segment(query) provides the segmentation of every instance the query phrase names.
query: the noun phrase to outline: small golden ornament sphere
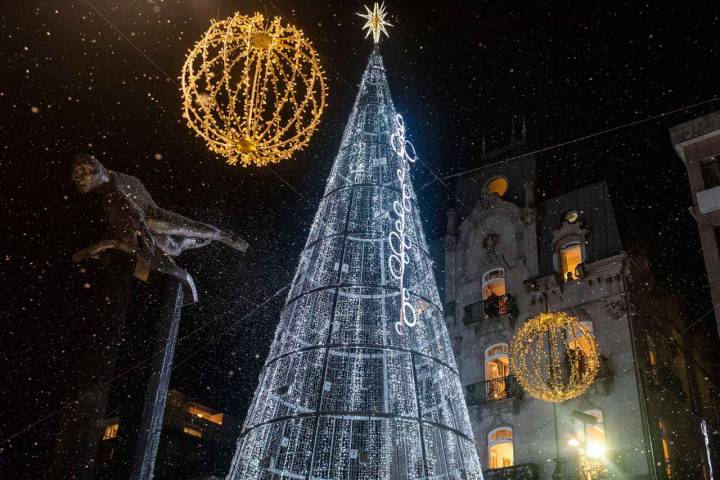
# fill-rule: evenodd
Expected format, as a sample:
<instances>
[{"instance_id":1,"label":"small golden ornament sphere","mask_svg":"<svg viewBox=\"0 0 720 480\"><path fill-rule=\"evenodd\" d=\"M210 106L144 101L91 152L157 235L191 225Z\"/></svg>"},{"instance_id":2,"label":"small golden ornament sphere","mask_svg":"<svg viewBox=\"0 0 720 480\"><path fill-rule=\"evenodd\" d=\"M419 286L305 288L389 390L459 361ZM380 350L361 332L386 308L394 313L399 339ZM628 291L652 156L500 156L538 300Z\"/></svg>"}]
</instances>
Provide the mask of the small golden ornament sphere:
<instances>
[{"instance_id":1,"label":"small golden ornament sphere","mask_svg":"<svg viewBox=\"0 0 720 480\"><path fill-rule=\"evenodd\" d=\"M237 14L227 19L213 22L208 30L189 53L182 70L183 116L192 130L205 140L210 150L226 157L228 164L255 165L261 166L288 159L308 144L318 125L326 103L327 91L325 75L321 67L318 55L311 43L298 29L291 25L283 25L279 17L267 21L261 13L249 16Z\"/></svg>"},{"instance_id":2,"label":"small golden ornament sphere","mask_svg":"<svg viewBox=\"0 0 720 480\"><path fill-rule=\"evenodd\" d=\"M575 317L563 312L542 313L530 319L515 333L510 350L510 368L521 386L533 397L553 403L560 403L583 394L592 384L599 369L599 356L597 344L593 333Z\"/></svg>"}]
</instances>

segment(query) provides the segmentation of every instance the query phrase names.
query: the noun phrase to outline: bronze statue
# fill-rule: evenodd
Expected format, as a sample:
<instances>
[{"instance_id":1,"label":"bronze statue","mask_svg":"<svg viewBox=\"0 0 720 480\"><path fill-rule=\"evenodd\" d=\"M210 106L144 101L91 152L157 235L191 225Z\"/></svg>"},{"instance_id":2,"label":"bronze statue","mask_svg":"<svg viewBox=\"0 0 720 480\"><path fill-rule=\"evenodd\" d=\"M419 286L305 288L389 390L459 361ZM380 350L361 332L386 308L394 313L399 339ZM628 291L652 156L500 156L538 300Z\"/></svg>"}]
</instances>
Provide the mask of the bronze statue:
<instances>
[{"instance_id":1,"label":"bronze statue","mask_svg":"<svg viewBox=\"0 0 720 480\"><path fill-rule=\"evenodd\" d=\"M108 222L108 238L75 253L72 258L74 262L81 262L89 258L97 258L101 252L112 249L124 251L137 259L135 275L146 281L151 270L173 276L181 280L190 294L188 300L195 301L197 296L192 278L174 262L174 258L186 250L202 247L213 241L219 241L236 250L245 251L249 245L236 235L158 207L140 180L132 176L106 169L93 155L77 155L74 162L72 179L81 194L96 191L102 195L102 203Z\"/></svg>"}]
</instances>

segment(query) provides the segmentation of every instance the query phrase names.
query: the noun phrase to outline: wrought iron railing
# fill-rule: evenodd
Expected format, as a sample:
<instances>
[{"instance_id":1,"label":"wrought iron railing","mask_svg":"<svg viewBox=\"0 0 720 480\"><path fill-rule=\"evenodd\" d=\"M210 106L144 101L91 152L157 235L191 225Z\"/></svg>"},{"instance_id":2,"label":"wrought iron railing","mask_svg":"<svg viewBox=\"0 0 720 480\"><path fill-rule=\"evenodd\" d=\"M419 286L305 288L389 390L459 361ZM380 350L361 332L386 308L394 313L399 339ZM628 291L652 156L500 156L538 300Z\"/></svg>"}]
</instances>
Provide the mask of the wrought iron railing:
<instances>
[{"instance_id":1,"label":"wrought iron railing","mask_svg":"<svg viewBox=\"0 0 720 480\"><path fill-rule=\"evenodd\" d=\"M508 467L486 470L482 473L485 480L538 480L538 467L534 464L521 464Z\"/></svg>"},{"instance_id":2,"label":"wrought iron railing","mask_svg":"<svg viewBox=\"0 0 720 480\"><path fill-rule=\"evenodd\" d=\"M518 312L517 306L514 298L511 294L506 294L501 296L491 296L481 302L477 302L473 304L465 306L463 320L464 324L471 324L494 318L501 317L506 315L517 316Z\"/></svg>"},{"instance_id":3,"label":"wrought iron railing","mask_svg":"<svg viewBox=\"0 0 720 480\"><path fill-rule=\"evenodd\" d=\"M515 378L511 375L498 378L469 385L466 386L466 400L469 405L478 405L490 401L508 398L518 398L521 394L521 390Z\"/></svg>"},{"instance_id":4,"label":"wrought iron railing","mask_svg":"<svg viewBox=\"0 0 720 480\"><path fill-rule=\"evenodd\" d=\"M602 460L580 456L567 457L555 459L555 470L552 477L553 480L604 480L609 478L607 465Z\"/></svg>"}]
</instances>

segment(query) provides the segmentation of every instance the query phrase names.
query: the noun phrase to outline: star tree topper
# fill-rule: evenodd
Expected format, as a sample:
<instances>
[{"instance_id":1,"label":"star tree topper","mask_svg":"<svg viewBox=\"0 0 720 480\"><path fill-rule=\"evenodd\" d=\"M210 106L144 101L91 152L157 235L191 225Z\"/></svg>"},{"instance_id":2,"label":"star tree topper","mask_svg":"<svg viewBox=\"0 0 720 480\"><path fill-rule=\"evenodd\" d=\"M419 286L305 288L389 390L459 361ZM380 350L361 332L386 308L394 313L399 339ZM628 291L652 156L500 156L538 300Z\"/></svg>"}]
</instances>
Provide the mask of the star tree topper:
<instances>
[{"instance_id":1,"label":"star tree topper","mask_svg":"<svg viewBox=\"0 0 720 480\"><path fill-rule=\"evenodd\" d=\"M378 44L382 33L389 37L386 27L392 27L393 25L387 22L385 19L387 15L385 8L384 2L379 5L376 1L372 11L367 6L363 6L366 10L367 14L357 13L357 15L367 20L363 28L367 30L366 38L372 33L375 44Z\"/></svg>"}]
</instances>

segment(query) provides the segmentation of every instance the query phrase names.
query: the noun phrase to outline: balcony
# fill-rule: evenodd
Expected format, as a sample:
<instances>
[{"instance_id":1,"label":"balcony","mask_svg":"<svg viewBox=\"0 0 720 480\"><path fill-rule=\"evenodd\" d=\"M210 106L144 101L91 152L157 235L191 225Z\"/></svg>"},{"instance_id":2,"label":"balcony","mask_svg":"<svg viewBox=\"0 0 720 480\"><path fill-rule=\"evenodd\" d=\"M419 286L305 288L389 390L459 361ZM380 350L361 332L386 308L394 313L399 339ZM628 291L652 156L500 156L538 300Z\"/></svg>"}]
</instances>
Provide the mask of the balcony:
<instances>
[{"instance_id":1,"label":"balcony","mask_svg":"<svg viewBox=\"0 0 720 480\"><path fill-rule=\"evenodd\" d=\"M604 480L609 478L608 470L606 465L601 460L578 456L567 457L555 459L555 470L552 476L552 480Z\"/></svg>"},{"instance_id":2,"label":"balcony","mask_svg":"<svg viewBox=\"0 0 720 480\"><path fill-rule=\"evenodd\" d=\"M522 390L513 376L508 376L500 378L494 379L469 385L466 386L466 400L468 405L479 405L489 401L500 400L508 398L521 398L522 394Z\"/></svg>"},{"instance_id":3,"label":"balcony","mask_svg":"<svg viewBox=\"0 0 720 480\"><path fill-rule=\"evenodd\" d=\"M483 476L485 480L538 480L538 470L536 464L522 464L509 467L487 470L483 471Z\"/></svg>"},{"instance_id":4,"label":"balcony","mask_svg":"<svg viewBox=\"0 0 720 480\"><path fill-rule=\"evenodd\" d=\"M516 317L518 313L517 305L513 296L509 294L499 296L493 296L489 297L483 301L468 305L464 307L463 323L467 325L478 323L483 321L508 315Z\"/></svg>"}]
</instances>

